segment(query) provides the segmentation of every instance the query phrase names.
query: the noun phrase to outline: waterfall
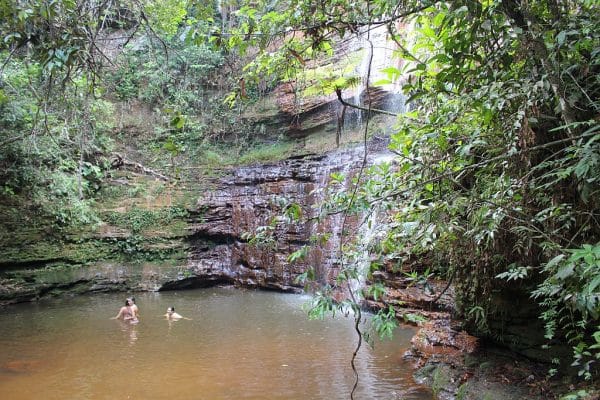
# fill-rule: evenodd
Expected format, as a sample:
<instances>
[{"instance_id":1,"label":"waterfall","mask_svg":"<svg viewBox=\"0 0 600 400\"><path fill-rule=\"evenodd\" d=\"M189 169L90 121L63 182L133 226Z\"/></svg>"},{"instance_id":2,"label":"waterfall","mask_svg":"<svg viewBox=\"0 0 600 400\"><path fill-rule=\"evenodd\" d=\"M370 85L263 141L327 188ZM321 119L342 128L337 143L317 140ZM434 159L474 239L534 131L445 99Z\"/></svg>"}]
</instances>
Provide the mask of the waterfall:
<instances>
[{"instance_id":1,"label":"waterfall","mask_svg":"<svg viewBox=\"0 0 600 400\"><path fill-rule=\"evenodd\" d=\"M308 254L307 265L314 267L316 274L316 279L319 284L330 284L335 285L338 275L346 268L355 269L357 277L349 280L347 288L344 284L340 289L348 295L349 289L357 300L362 299L361 291L365 286L371 263L371 250L374 243L381 238L382 230L380 222L385 213L377 209L370 210L360 215L347 214L343 208L328 214L332 210L324 207L337 194L350 194L354 189L355 181L362 164L363 148L355 148L350 150L329 154L323 161L315 187L312 192L312 213L310 217L315 221L310 226L310 236L313 237L327 233L331 235L325 244L313 244ZM390 162L393 158L393 154L385 152L369 156L365 168L375 165ZM337 174L335 185L331 184L331 173Z\"/></svg>"},{"instance_id":2,"label":"waterfall","mask_svg":"<svg viewBox=\"0 0 600 400\"><path fill-rule=\"evenodd\" d=\"M354 239L355 259L347 261L354 263L358 277L350 282L350 288L359 302L362 297L361 290L365 287L367 278L371 265L371 250L376 242L385 237L386 232L386 228L383 222L385 215L385 210L380 210L377 204L368 211L362 215ZM369 158L369 166L377 166L392 162L394 155L386 152L377 154Z\"/></svg>"},{"instance_id":3,"label":"waterfall","mask_svg":"<svg viewBox=\"0 0 600 400\"><path fill-rule=\"evenodd\" d=\"M387 111L401 113L406 111L406 97L402 92L401 83L402 79L397 76L393 76L390 83L380 83L386 80L390 80L386 69L399 66L400 61L394 58L394 53L397 49L396 43L389 39L387 30L385 26L381 26L366 32L361 32L353 47L354 51L361 51L362 55L361 62L356 66L355 73L359 80L359 84L353 93L352 100L353 104L361 106L365 106L364 97L364 93L367 88L376 85L385 91L388 95L381 107ZM361 112L356 112L358 125L362 124L362 117Z\"/></svg>"},{"instance_id":4,"label":"waterfall","mask_svg":"<svg viewBox=\"0 0 600 400\"><path fill-rule=\"evenodd\" d=\"M343 225L345 217L343 213L336 213L326 217L320 222L313 222L310 227L310 237L326 234L331 234L325 244L314 246L310 253L309 263L316 267L317 279L320 283L334 282L339 269L340 261L339 256L343 238ZM360 153L361 149L354 149L332 153L325 158L318 175L315 187L312 192L312 210L311 217L315 219L320 218L328 212L323 207L328 195L327 190L333 172L344 177L341 190L349 190L352 177L352 173L359 167Z\"/></svg>"},{"instance_id":5,"label":"waterfall","mask_svg":"<svg viewBox=\"0 0 600 400\"><path fill-rule=\"evenodd\" d=\"M350 285L357 291L363 287L370 262L369 249L380 234L380 223L385 214L355 215L345 216L341 210L328 214L322 207L326 200L331 173L343 175L339 180L337 189L348 192L354 190L352 180L361 167L363 156L362 145L357 148L331 153L294 157L274 164L239 168L218 183L219 190L216 196L201 196L197 203L193 228L194 239L199 244L190 262L191 268L197 276L206 276L215 281L227 281L244 286L273 288L292 291L301 287L294 279L313 267L318 283L335 285L335 280L346 260L342 259L342 242L356 235L360 238L353 251L356 255L353 260L359 271L359 278ZM393 74L393 79L382 85L377 82L390 78L386 67L400 67L393 56L397 48L395 42L389 39L385 27L379 27L344 41L344 49L350 61L348 76L359 77L357 88L344 90L344 95L349 103L395 112L405 111L405 99L402 93L398 74ZM311 111L302 116L306 129L298 132L306 135L316 132L328 135L341 107L333 94L325 100L313 100ZM288 224L278 223L273 225L271 220L285 211L272 200L278 196L302 207L304 222ZM352 132L351 141L361 136L365 116L358 110L348 107L344 116L353 119L345 124ZM262 231L270 239L269 248L253 246L245 233L254 232L260 227L269 227ZM393 124L393 117L378 116L373 126L378 136L383 138ZM369 165L386 161L384 157L369 155ZM295 253L304 255L303 259L290 262L288 256ZM283 98L289 100L296 99L286 88ZM326 242L317 243L314 239L320 236L330 236ZM385 145L385 140L374 141L370 143L380 148ZM365 104L365 99L371 100L371 104Z\"/></svg>"},{"instance_id":6,"label":"waterfall","mask_svg":"<svg viewBox=\"0 0 600 400\"><path fill-rule=\"evenodd\" d=\"M369 69L371 60L373 57L373 50L367 41L364 36L361 36L360 42L363 55L361 62L358 67L357 71L356 71L359 78L359 84L357 90L355 90L353 98L354 104L359 106L363 106L362 97L362 93L366 90L369 83ZM356 113L357 117L357 125L361 126L362 122L362 112L358 109Z\"/></svg>"},{"instance_id":7,"label":"waterfall","mask_svg":"<svg viewBox=\"0 0 600 400\"><path fill-rule=\"evenodd\" d=\"M356 266L358 277L350 281L350 290L352 290L356 299L359 300L362 298L361 290L365 285L371 261L370 252L371 243L376 235L377 229L378 212L375 210L371 210L369 214L364 217L356 236L356 250L357 258L353 261Z\"/></svg>"}]
</instances>

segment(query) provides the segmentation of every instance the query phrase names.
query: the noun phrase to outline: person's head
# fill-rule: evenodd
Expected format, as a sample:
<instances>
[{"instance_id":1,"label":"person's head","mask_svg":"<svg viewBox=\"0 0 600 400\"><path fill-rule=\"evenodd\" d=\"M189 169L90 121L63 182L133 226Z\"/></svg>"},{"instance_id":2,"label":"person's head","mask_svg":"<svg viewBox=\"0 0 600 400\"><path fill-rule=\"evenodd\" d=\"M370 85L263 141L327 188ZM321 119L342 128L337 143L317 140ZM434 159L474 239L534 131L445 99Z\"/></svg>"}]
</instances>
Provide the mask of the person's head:
<instances>
[{"instance_id":1,"label":"person's head","mask_svg":"<svg viewBox=\"0 0 600 400\"><path fill-rule=\"evenodd\" d=\"M126 299L125 304L125 306L131 306L131 301L130 299Z\"/></svg>"},{"instance_id":2,"label":"person's head","mask_svg":"<svg viewBox=\"0 0 600 400\"><path fill-rule=\"evenodd\" d=\"M174 307L168 307L167 309L167 313L170 314L174 313L175 311Z\"/></svg>"}]
</instances>

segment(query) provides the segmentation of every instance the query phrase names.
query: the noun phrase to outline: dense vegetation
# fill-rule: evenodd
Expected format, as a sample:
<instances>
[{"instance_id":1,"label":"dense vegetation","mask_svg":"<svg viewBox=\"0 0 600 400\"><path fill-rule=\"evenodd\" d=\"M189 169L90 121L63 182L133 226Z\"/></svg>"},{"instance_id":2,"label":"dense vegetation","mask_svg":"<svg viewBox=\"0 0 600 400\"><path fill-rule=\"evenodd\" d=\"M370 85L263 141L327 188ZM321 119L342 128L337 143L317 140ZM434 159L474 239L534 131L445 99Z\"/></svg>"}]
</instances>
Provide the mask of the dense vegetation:
<instances>
[{"instance_id":1,"label":"dense vegetation","mask_svg":"<svg viewBox=\"0 0 600 400\"><path fill-rule=\"evenodd\" d=\"M397 165L378 165L364 174L353 191L334 193L324 212L370 213L382 209L387 217L377 220L381 233L369 248L380 257L377 265L411 255L435 254L437 271L456 283L460 312L480 334L495 335L488 322L502 311L494 305L498 294L516 286L539 304L549 344L567 342L573 347L573 360L554 360L558 364L573 364L588 381L597 375L600 348L600 7L595 0L518 2L513 0L401 1L346 2L337 0L241 1L234 6L219 1L219 7L174 0L106 3L90 1L0 1L0 32L3 38L0 90L0 189L4 204L26 199L25 206L54 219L59 227L72 221L91 222L94 217L88 207L109 164L106 157L111 147L110 133L119 123L111 118L115 101L129 102L134 99L161 105L155 115L162 121L152 139L163 156L161 167L177 165L176 158L184 150L199 152L216 143L232 143L242 123L239 112L244 103L268 93L276 82L296 79L312 60L335 52L335 40L354 35L369 37L369 30L384 25L395 44L399 66L386 69L392 81L404 76L403 89L410 97L411 111L399 116L399 125L391 137L390 149L397 154ZM113 32L125 32L134 48L123 53L115 66L102 58L98 39ZM340 94L357 81L350 76L321 76L317 86ZM357 252L345 247L344 278L357 276ZM261 133L248 125L241 146ZM231 76L223 78L224 65L230 65ZM237 111L226 109L223 100Z\"/></svg>"},{"instance_id":2,"label":"dense vegetation","mask_svg":"<svg viewBox=\"0 0 600 400\"><path fill-rule=\"evenodd\" d=\"M434 252L439 269L457 284L460 311L480 334L500 335L491 331L487 321L506 310L495 306L495 298L516 285L538 302L549 342L566 340L573 346L574 364L585 379L592 379L600 354L600 294L599 145L600 44L598 4L591 1L565 2L539 1L526 4L512 1L465 2L387 2L351 3L294 1L288 12L272 9L241 8L241 27L229 41L239 45L242 37L254 39L253 45L265 46L265 38L279 37L282 42L278 57L259 57L249 66L250 76L288 70L292 64L300 70L316 52L331 52L333 39L359 33L369 38L369 30L384 24L396 44L403 68L387 68L391 80L408 74L403 90L410 95L412 111L400 116L400 127L391 137L391 149L398 155L398 167L376 166L354 192L334 194L329 212L345 211L371 215L374 209L386 210L388 222L377 221L386 236L372 243L371 251L381 255L380 261ZM347 267L341 278L355 277L361 248L353 253L349 247L344 249ZM348 81L335 76L328 85L340 93L347 87ZM317 307L328 310L332 304L325 298ZM289 28L283 33L280 28L284 22ZM554 359L558 365L569 361Z\"/></svg>"}]
</instances>

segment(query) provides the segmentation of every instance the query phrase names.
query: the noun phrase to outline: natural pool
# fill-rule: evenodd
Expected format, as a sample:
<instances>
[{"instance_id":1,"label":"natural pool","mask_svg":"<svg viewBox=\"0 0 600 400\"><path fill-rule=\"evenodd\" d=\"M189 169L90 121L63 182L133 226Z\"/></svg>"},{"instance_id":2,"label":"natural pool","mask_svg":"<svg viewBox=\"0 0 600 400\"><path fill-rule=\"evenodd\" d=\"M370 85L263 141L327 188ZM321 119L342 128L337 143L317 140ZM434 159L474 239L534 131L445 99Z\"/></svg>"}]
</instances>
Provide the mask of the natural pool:
<instances>
[{"instance_id":1,"label":"natural pool","mask_svg":"<svg viewBox=\"0 0 600 400\"><path fill-rule=\"evenodd\" d=\"M221 288L173 292L136 294L141 317L138 326L110 319L124 302L124 294L103 294L48 300L0 308L0 399L12 400L33 399L348 399L353 382L350 360L356 340L352 319L342 317L311 322L302 308L307 296ZM400 399L413 400L432 399L432 394L412 380L412 367L401 358L414 332L409 328L396 329L393 340L377 341L373 350L365 345L359 353L357 363L361 379L355 399ZM174 306L177 312L192 319L169 322L163 318L167 306Z\"/></svg>"}]
</instances>

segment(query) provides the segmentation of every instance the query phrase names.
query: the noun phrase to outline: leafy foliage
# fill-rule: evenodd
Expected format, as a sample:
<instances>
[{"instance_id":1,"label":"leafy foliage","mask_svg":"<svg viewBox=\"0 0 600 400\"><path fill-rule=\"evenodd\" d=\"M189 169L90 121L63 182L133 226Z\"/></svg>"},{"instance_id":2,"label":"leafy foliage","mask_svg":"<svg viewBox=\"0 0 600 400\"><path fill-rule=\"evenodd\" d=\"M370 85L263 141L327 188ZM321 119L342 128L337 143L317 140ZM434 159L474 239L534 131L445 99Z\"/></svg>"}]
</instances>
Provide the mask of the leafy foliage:
<instances>
[{"instance_id":1,"label":"leafy foliage","mask_svg":"<svg viewBox=\"0 0 600 400\"><path fill-rule=\"evenodd\" d=\"M184 7L186 2L153 2L37 1L1 1L0 6L0 101L0 156L2 191L2 202L11 205L26 205L36 217L49 220L59 228L70 225L86 225L97 220L90 206L108 167L105 155L111 148L110 132L114 125L112 104L100 98L103 92L98 80L106 64L111 62L105 44L107 37L118 30L130 41L143 26L146 36L160 40L155 31L170 31L181 22L183 15L172 13L167 21L165 10ZM132 80L119 94L124 97L134 88Z\"/></svg>"},{"instance_id":2,"label":"leafy foliage","mask_svg":"<svg viewBox=\"0 0 600 400\"><path fill-rule=\"evenodd\" d=\"M534 298L542 299L542 303L546 310L542 316L546 323L546 337L551 340L556 337L559 329L564 332L569 342L573 344L575 360L572 365L579 367L579 374L591 380L594 365L600 358L600 327L598 323L600 316L600 250L600 244L593 245L585 244L580 248L567 250L570 255L566 258L565 254L560 254L545 264L544 270L549 276L532 294Z\"/></svg>"},{"instance_id":3,"label":"leafy foliage","mask_svg":"<svg viewBox=\"0 0 600 400\"><path fill-rule=\"evenodd\" d=\"M67 91L60 97L48 96L41 105L36 95L45 88L46 82L39 63L28 63L9 59L7 53L2 53L4 68L2 79L6 101L1 105L0 134L3 150L0 154L0 179L3 188L2 193L5 202L18 202L20 198L25 198L28 206L43 218L48 217L57 227L95 222L96 218L90 208L90 199L99 188L106 167L100 155L110 148L110 140L104 135L112 126L111 105L102 100L84 96L88 83L84 78L73 80L70 85L73 91Z\"/></svg>"},{"instance_id":4,"label":"leafy foliage","mask_svg":"<svg viewBox=\"0 0 600 400\"><path fill-rule=\"evenodd\" d=\"M600 238L599 176L600 44L600 11L596 2L561 3L552 1L424 2L356 2L342 6L338 1L295 1L242 7L239 23L231 32L230 44L243 53L252 45L265 49L248 68L250 77L276 75L288 80L317 54L331 52L331 38L365 35L377 26L385 25L396 44L400 67L386 70L391 78L405 75L404 92L410 96L411 111L400 116L397 130L391 137L390 149L397 155L397 164L374 167L359 183L357 190L333 192L323 212L357 214L385 209L385 217L377 222L384 234L373 240L368 249L383 258L394 259L404 254L444 254L439 263L456 282L460 310L480 334L490 334L488 320L503 312L494 306L494 299L515 279L523 290L533 292L540 301L542 318L561 327L560 337L576 341L575 357L587 379L594 373L582 359L596 358L587 348L593 344L593 326L598 325L596 265L568 248L592 249ZM341 252L349 267L341 273L342 281L356 276L362 262L345 248ZM274 56L268 46L277 39L281 48ZM564 325L563 315L569 315L579 323ZM564 253L564 263L548 261ZM272 56L267 68L263 57Z\"/></svg>"},{"instance_id":5,"label":"leafy foliage","mask_svg":"<svg viewBox=\"0 0 600 400\"><path fill-rule=\"evenodd\" d=\"M151 210L139 208L133 208L126 213L113 212L109 212L104 216L104 220L109 223L126 228L130 229L133 234L139 234L144 230L149 228L168 224L174 220L187 216L187 210L181 206L172 206L172 207L156 210Z\"/></svg>"}]
</instances>

